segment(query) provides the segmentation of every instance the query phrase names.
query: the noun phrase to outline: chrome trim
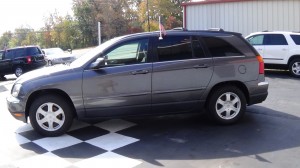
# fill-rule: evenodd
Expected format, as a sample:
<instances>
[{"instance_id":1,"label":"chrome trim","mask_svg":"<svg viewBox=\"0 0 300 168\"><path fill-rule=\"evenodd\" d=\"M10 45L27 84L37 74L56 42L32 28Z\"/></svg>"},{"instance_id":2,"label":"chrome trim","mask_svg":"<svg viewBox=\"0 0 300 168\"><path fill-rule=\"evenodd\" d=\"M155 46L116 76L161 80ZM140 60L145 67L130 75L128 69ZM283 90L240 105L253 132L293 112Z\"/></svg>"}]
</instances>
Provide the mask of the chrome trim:
<instances>
[{"instance_id":1,"label":"chrome trim","mask_svg":"<svg viewBox=\"0 0 300 168\"><path fill-rule=\"evenodd\" d=\"M258 86L262 86L269 85L269 83L265 81L266 82L262 82L258 83Z\"/></svg>"}]
</instances>

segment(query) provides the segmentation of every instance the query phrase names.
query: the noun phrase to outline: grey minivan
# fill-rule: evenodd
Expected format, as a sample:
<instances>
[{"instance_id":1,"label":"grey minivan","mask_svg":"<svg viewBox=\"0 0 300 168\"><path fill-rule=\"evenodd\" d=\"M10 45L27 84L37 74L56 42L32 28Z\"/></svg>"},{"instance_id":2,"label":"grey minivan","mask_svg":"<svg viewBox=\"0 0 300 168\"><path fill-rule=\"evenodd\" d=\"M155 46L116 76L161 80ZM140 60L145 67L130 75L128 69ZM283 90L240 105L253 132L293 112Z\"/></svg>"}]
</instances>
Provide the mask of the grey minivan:
<instances>
[{"instance_id":1,"label":"grey minivan","mask_svg":"<svg viewBox=\"0 0 300 168\"><path fill-rule=\"evenodd\" d=\"M205 111L217 122L223 124L231 124L240 120L244 113L247 105L264 102L268 94L268 84L265 80L263 59L251 45L238 33L219 31L198 31L175 30L167 32L163 39L159 38L159 32L151 32L127 35L109 40L76 60L69 65L49 67L27 73L18 78L12 87L11 94L7 99L8 109L15 118L27 122L28 116L34 129L39 133L45 136L56 136L64 134L70 127L74 118L85 120L92 120L107 117L134 116L139 115L156 115Z\"/></svg>"}]
</instances>

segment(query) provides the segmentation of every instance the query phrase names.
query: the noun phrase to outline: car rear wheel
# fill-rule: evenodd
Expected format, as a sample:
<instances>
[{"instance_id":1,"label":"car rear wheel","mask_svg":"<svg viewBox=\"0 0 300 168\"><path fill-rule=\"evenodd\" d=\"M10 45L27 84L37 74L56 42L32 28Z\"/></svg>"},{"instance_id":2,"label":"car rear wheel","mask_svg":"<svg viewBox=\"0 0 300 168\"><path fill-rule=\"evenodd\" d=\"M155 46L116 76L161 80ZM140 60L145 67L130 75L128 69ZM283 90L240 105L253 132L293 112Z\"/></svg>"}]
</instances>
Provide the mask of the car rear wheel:
<instances>
[{"instance_id":1,"label":"car rear wheel","mask_svg":"<svg viewBox=\"0 0 300 168\"><path fill-rule=\"evenodd\" d=\"M30 108L30 111L29 116L31 124L36 131L42 135L51 137L56 136L62 135L63 134L69 129L71 125L73 120L73 116L72 109L68 103L67 104L66 100L59 96L53 95L45 95L35 99Z\"/></svg>"},{"instance_id":2,"label":"car rear wheel","mask_svg":"<svg viewBox=\"0 0 300 168\"><path fill-rule=\"evenodd\" d=\"M24 72L23 68L19 66L15 68L15 74L17 77L21 76Z\"/></svg>"},{"instance_id":3,"label":"car rear wheel","mask_svg":"<svg viewBox=\"0 0 300 168\"><path fill-rule=\"evenodd\" d=\"M209 100L208 107L209 116L215 121L220 124L231 124L235 123L239 120L241 119L245 112L246 108L246 101L244 93L238 88L233 86L225 86L227 87L223 87L219 88L213 92Z\"/></svg>"},{"instance_id":4,"label":"car rear wheel","mask_svg":"<svg viewBox=\"0 0 300 168\"><path fill-rule=\"evenodd\" d=\"M295 59L291 61L289 65L289 71L291 75L295 77L300 78L300 59Z\"/></svg>"}]
</instances>

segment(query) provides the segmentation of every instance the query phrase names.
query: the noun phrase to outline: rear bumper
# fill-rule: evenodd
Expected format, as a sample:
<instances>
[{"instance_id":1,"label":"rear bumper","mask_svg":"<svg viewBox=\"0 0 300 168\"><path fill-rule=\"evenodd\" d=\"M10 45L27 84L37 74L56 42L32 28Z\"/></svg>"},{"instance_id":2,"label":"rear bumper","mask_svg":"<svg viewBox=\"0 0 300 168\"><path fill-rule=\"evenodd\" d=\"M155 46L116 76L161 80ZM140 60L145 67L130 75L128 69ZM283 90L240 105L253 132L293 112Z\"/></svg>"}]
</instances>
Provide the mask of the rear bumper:
<instances>
[{"instance_id":1,"label":"rear bumper","mask_svg":"<svg viewBox=\"0 0 300 168\"><path fill-rule=\"evenodd\" d=\"M26 64L25 66L25 70L28 71L40 68L45 66L46 65L46 61L40 61L38 62L34 62L30 64Z\"/></svg>"},{"instance_id":2,"label":"rear bumper","mask_svg":"<svg viewBox=\"0 0 300 168\"><path fill-rule=\"evenodd\" d=\"M266 99L268 95L268 89L269 83L264 81L265 82L261 82L257 84L257 91L259 91L254 94L249 95L249 99L248 104L249 105L260 103L266 100Z\"/></svg>"}]
</instances>

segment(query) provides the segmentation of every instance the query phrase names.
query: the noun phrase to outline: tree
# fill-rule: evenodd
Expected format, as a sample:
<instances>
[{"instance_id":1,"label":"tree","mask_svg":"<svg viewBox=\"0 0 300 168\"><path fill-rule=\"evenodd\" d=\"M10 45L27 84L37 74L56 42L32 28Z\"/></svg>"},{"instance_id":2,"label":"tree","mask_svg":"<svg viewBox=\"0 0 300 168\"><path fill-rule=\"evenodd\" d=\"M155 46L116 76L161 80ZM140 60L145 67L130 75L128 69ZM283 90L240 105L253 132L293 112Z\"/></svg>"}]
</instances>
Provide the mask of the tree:
<instances>
[{"instance_id":1,"label":"tree","mask_svg":"<svg viewBox=\"0 0 300 168\"><path fill-rule=\"evenodd\" d=\"M164 24L166 29L171 29L175 27L181 27L182 25L182 10L180 5L177 1L165 0L148 0L148 12L147 9L147 4L146 0L140 3L139 7L139 11L138 13L139 19L142 24L144 30L148 32L148 18L149 16L150 24L150 31L160 30L159 29L159 25L158 23L159 19L159 15L161 18L161 22L164 23L168 22L168 25Z\"/></svg>"},{"instance_id":2,"label":"tree","mask_svg":"<svg viewBox=\"0 0 300 168\"><path fill-rule=\"evenodd\" d=\"M9 31L8 31L4 33L3 34L0 39L0 49L4 49L8 47L10 46L8 46L11 39L12 39L13 33Z\"/></svg>"}]
</instances>

